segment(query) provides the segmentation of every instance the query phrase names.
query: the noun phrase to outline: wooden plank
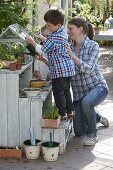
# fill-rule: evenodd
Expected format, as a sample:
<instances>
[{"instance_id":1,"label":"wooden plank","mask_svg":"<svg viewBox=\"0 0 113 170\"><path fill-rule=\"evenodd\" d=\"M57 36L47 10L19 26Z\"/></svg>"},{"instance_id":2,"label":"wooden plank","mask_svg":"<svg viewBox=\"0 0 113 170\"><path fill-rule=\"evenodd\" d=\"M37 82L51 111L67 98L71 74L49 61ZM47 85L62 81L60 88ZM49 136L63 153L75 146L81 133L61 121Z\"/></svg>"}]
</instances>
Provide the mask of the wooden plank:
<instances>
[{"instance_id":1,"label":"wooden plank","mask_svg":"<svg viewBox=\"0 0 113 170\"><path fill-rule=\"evenodd\" d=\"M42 114L42 108L43 104L42 100L33 99L32 97L31 104L31 126L32 126L34 130L34 134L35 138L39 139L40 141L41 139L41 128Z\"/></svg>"},{"instance_id":2,"label":"wooden plank","mask_svg":"<svg viewBox=\"0 0 113 170\"><path fill-rule=\"evenodd\" d=\"M5 75L7 76L7 83L6 81L7 89L7 107L8 119L7 124L8 122L8 130L7 128L8 132L7 134L8 140L8 146L18 146L19 144L19 123L18 106L19 90L19 78L17 74L9 74Z\"/></svg>"},{"instance_id":3,"label":"wooden plank","mask_svg":"<svg viewBox=\"0 0 113 170\"><path fill-rule=\"evenodd\" d=\"M19 122L20 126L20 145L22 145L24 140L26 140L30 138L29 132L30 122L31 115L30 114L30 100L27 98L20 98L19 101L19 112L20 124Z\"/></svg>"},{"instance_id":4,"label":"wooden plank","mask_svg":"<svg viewBox=\"0 0 113 170\"><path fill-rule=\"evenodd\" d=\"M6 75L2 74L0 74L0 146L7 146L7 104L6 89Z\"/></svg>"}]
</instances>

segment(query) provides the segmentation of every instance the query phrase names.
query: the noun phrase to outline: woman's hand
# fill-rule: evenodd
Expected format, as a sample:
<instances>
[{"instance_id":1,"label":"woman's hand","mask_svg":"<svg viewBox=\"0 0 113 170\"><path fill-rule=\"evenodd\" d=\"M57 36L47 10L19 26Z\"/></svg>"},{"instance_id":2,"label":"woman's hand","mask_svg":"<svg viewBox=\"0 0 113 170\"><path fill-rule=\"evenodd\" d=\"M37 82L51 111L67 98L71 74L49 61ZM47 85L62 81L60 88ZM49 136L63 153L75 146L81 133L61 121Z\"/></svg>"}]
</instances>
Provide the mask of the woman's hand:
<instances>
[{"instance_id":1,"label":"woman's hand","mask_svg":"<svg viewBox=\"0 0 113 170\"><path fill-rule=\"evenodd\" d=\"M77 57L73 54L69 44L68 43L66 47L67 49L67 50L69 53L71 57L71 58L78 67L80 68L80 61L78 57Z\"/></svg>"},{"instance_id":2,"label":"woman's hand","mask_svg":"<svg viewBox=\"0 0 113 170\"><path fill-rule=\"evenodd\" d=\"M66 45L67 50L71 57L72 58L73 58L73 54L69 44Z\"/></svg>"}]
</instances>

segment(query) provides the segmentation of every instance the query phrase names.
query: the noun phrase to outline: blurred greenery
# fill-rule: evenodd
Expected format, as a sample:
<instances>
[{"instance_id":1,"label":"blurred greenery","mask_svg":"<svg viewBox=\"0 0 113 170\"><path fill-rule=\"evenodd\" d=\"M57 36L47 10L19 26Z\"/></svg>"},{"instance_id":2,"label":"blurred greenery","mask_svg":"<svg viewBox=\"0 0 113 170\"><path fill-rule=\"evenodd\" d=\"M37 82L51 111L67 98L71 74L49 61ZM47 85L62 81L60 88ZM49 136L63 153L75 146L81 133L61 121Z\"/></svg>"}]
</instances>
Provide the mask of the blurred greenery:
<instances>
[{"instance_id":1,"label":"blurred greenery","mask_svg":"<svg viewBox=\"0 0 113 170\"><path fill-rule=\"evenodd\" d=\"M22 26L26 26L27 22L27 20L24 15L25 13L26 4L25 1L21 0L12 0L14 1L10 0L0 0L0 33L4 30L10 25L15 23L19 23Z\"/></svg>"}]
</instances>

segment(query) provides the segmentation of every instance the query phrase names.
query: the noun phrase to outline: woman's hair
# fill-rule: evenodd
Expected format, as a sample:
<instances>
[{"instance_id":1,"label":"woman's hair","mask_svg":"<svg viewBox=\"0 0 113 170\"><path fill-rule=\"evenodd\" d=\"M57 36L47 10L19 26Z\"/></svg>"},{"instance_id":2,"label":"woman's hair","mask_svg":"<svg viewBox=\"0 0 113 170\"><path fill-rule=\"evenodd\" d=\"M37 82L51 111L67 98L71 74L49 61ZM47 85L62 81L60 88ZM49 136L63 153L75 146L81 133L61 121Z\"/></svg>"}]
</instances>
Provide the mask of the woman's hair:
<instances>
[{"instance_id":1,"label":"woman's hair","mask_svg":"<svg viewBox=\"0 0 113 170\"><path fill-rule=\"evenodd\" d=\"M70 24L74 25L79 28L82 26L83 27L83 31L84 35L87 35L91 41L92 39L93 41L94 33L94 32L92 24L83 19L84 18L78 17L74 17L67 23Z\"/></svg>"},{"instance_id":2,"label":"woman's hair","mask_svg":"<svg viewBox=\"0 0 113 170\"><path fill-rule=\"evenodd\" d=\"M92 24L88 22L87 25L88 23L88 30L87 35L91 41L92 39L93 41L94 34L94 30Z\"/></svg>"},{"instance_id":3,"label":"woman's hair","mask_svg":"<svg viewBox=\"0 0 113 170\"><path fill-rule=\"evenodd\" d=\"M87 21L86 22L83 18L79 17L74 17L67 23L70 24L74 25L79 28L82 26L83 27L83 31L84 35L87 34L88 30L88 26Z\"/></svg>"}]
</instances>

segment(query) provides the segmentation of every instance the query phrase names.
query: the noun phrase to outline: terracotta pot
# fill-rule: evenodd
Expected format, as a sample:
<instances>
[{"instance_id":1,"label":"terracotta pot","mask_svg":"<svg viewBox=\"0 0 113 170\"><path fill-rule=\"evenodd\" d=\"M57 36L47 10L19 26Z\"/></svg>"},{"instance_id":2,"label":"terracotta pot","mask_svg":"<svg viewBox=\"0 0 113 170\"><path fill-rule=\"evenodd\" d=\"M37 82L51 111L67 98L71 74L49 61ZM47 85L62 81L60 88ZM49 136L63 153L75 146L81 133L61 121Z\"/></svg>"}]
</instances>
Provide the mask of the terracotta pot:
<instances>
[{"instance_id":1,"label":"terracotta pot","mask_svg":"<svg viewBox=\"0 0 113 170\"><path fill-rule=\"evenodd\" d=\"M15 71L16 69L16 63L11 63L9 64L9 68L11 71Z\"/></svg>"},{"instance_id":2,"label":"terracotta pot","mask_svg":"<svg viewBox=\"0 0 113 170\"><path fill-rule=\"evenodd\" d=\"M18 61L16 59L12 61L2 60L0 60L0 62L3 64L3 68L9 68L9 65L12 63L16 63Z\"/></svg>"},{"instance_id":3,"label":"terracotta pot","mask_svg":"<svg viewBox=\"0 0 113 170\"><path fill-rule=\"evenodd\" d=\"M94 30L95 34L99 34L100 29L98 27L94 27Z\"/></svg>"},{"instance_id":4,"label":"terracotta pot","mask_svg":"<svg viewBox=\"0 0 113 170\"><path fill-rule=\"evenodd\" d=\"M20 148L16 147L0 147L0 159L3 158L3 159L6 158L15 158L15 159L23 157L22 156L22 148L18 147Z\"/></svg>"},{"instance_id":5,"label":"terracotta pot","mask_svg":"<svg viewBox=\"0 0 113 170\"><path fill-rule=\"evenodd\" d=\"M58 128L60 124L61 120L61 116L60 115L58 119L44 119L43 117L42 122L42 127L45 128Z\"/></svg>"},{"instance_id":6,"label":"terracotta pot","mask_svg":"<svg viewBox=\"0 0 113 170\"><path fill-rule=\"evenodd\" d=\"M22 68L22 64L20 63L16 63L16 69L19 70Z\"/></svg>"}]
</instances>

